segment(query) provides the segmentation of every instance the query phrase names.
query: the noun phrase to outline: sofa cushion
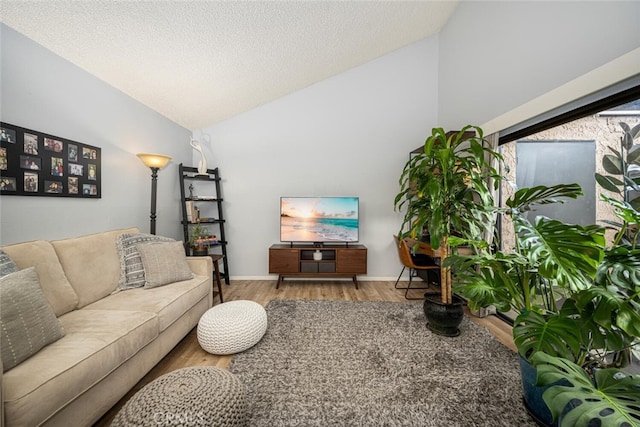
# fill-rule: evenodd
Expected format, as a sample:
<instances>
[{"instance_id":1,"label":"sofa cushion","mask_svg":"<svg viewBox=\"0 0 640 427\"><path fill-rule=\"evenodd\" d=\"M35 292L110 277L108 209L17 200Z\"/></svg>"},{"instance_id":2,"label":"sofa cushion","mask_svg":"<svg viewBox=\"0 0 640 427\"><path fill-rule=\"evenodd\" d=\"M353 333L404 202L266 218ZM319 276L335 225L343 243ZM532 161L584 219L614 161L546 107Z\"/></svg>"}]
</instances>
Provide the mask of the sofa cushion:
<instances>
[{"instance_id":1,"label":"sofa cushion","mask_svg":"<svg viewBox=\"0 0 640 427\"><path fill-rule=\"evenodd\" d=\"M147 311L158 315L160 333L170 326L185 313L203 299L208 297L211 290L210 277L195 275L193 279L151 289L139 288L113 294L86 307L86 309L99 310L132 310Z\"/></svg>"},{"instance_id":2,"label":"sofa cushion","mask_svg":"<svg viewBox=\"0 0 640 427\"><path fill-rule=\"evenodd\" d=\"M51 307L45 297L40 286L35 268L31 267L10 274L0 278L0 346L3 369L7 371L33 355L49 344L56 341L64 336L64 332Z\"/></svg>"},{"instance_id":3,"label":"sofa cushion","mask_svg":"<svg viewBox=\"0 0 640 427\"><path fill-rule=\"evenodd\" d=\"M116 236L125 233L137 232L137 228L129 228L98 233L75 238L53 241L51 243L55 250L68 279L78 296L77 308L81 308L104 297L116 290L120 273L120 263L116 246Z\"/></svg>"},{"instance_id":4,"label":"sofa cushion","mask_svg":"<svg viewBox=\"0 0 640 427\"><path fill-rule=\"evenodd\" d=\"M16 265L6 253L0 248L0 278L8 274L18 271L18 269Z\"/></svg>"},{"instance_id":5,"label":"sofa cushion","mask_svg":"<svg viewBox=\"0 0 640 427\"><path fill-rule=\"evenodd\" d=\"M135 245L140 255L144 269L145 282L144 287L148 289L172 283L191 279L194 276L187 262L183 244L181 242L175 241L171 242L146 244L139 244Z\"/></svg>"},{"instance_id":6,"label":"sofa cushion","mask_svg":"<svg viewBox=\"0 0 640 427\"><path fill-rule=\"evenodd\" d=\"M143 233L126 233L118 236L116 243L121 267L118 287L121 291L145 286L145 278L144 269L141 258L136 246L137 245L161 242L175 242L175 240L170 238Z\"/></svg>"},{"instance_id":7,"label":"sofa cushion","mask_svg":"<svg viewBox=\"0 0 640 427\"><path fill-rule=\"evenodd\" d=\"M4 246L3 249L11 258L15 263L19 269L25 269L29 267L35 267L44 295L58 317L72 310L77 306L78 300L78 296L69 282L66 276L59 259L51 243L44 241L31 241L12 245Z\"/></svg>"},{"instance_id":8,"label":"sofa cushion","mask_svg":"<svg viewBox=\"0 0 640 427\"><path fill-rule=\"evenodd\" d=\"M119 367L157 337L158 333L158 319L153 313L134 311L98 311L82 309L71 312L61 317L60 320L66 332L65 336L6 373L3 378L5 406L5 417L15 425L40 425L49 417L89 389Z\"/></svg>"}]
</instances>

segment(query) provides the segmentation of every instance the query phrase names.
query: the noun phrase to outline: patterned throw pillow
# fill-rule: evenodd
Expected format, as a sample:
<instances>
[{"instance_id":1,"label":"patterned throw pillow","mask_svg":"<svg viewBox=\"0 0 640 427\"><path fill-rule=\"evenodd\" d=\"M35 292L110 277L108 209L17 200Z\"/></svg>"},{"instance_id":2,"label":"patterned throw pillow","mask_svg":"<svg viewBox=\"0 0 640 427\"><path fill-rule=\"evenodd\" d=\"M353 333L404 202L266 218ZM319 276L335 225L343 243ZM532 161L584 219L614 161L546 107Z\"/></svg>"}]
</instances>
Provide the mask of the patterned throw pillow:
<instances>
[{"instance_id":1,"label":"patterned throw pillow","mask_svg":"<svg viewBox=\"0 0 640 427\"><path fill-rule=\"evenodd\" d=\"M184 249L182 242L175 241L175 242L136 245L142 260L145 274L145 283L144 287L148 289L180 281L192 279L194 276L187 262Z\"/></svg>"},{"instance_id":2,"label":"patterned throw pillow","mask_svg":"<svg viewBox=\"0 0 640 427\"><path fill-rule=\"evenodd\" d=\"M62 338L65 334L60 322L56 317L50 305L43 294L35 268L31 267L5 276L0 279L0 351L4 371L8 370L35 354L45 346Z\"/></svg>"},{"instance_id":3,"label":"patterned throw pillow","mask_svg":"<svg viewBox=\"0 0 640 427\"><path fill-rule=\"evenodd\" d=\"M126 290L145 286L145 277L143 265L138 251L136 245L161 242L175 242L175 240L170 238L142 233L124 233L117 236L116 243L117 249L119 254L121 267L120 278L118 285L119 290Z\"/></svg>"},{"instance_id":4,"label":"patterned throw pillow","mask_svg":"<svg viewBox=\"0 0 640 427\"><path fill-rule=\"evenodd\" d=\"M0 248L0 278L7 275L19 271L16 265L6 253Z\"/></svg>"}]
</instances>

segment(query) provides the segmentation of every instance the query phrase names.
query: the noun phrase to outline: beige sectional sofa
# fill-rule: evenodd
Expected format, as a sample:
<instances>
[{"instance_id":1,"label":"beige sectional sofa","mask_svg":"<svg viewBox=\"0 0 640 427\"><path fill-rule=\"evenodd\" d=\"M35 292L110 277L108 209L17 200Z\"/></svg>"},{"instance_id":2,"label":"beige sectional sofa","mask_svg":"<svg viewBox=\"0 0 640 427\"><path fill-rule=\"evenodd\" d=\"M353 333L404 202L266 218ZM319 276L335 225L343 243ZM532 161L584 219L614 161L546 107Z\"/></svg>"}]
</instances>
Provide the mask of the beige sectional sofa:
<instances>
[{"instance_id":1,"label":"beige sectional sofa","mask_svg":"<svg viewBox=\"0 0 640 427\"><path fill-rule=\"evenodd\" d=\"M20 270L35 267L43 293L64 331L64 336L0 375L2 390L2 426L36 426L40 425L89 426L95 422L115 404L197 324L201 315L212 306L212 263L210 257L190 257L186 260L194 278L150 289L140 288L118 291L122 264L119 250L116 246L117 236L123 233L138 234L139 229L129 228L57 241L33 241L1 247Z\"/></svg>"}]
</instances>

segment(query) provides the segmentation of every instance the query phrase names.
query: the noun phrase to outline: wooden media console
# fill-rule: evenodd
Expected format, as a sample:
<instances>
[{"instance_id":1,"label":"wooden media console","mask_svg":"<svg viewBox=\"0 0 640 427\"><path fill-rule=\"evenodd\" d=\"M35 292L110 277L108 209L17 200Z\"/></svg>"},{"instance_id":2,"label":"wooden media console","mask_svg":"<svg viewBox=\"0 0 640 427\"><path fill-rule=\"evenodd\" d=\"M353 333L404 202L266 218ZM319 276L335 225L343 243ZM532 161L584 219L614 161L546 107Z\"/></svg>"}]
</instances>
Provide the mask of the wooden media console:
<instances>
[{"instance_id":1,"label":"wooden media console","mask_svg":"<svg viewBox=\"0 0 640 427\"><path fill-rule=\"evenodd\" d=\"M307 245L275 244L269 248L269 274L278 274L277 289L285 276L292 277L351 277L358 290L357 274L367 274L367 248L363 245L358 244L341 246L337 245L325 245L318 247ZM320 252L320 257L315 253ZM318 258L322 259L314 259L314 255Z\"/></svg>"}]
</instances>

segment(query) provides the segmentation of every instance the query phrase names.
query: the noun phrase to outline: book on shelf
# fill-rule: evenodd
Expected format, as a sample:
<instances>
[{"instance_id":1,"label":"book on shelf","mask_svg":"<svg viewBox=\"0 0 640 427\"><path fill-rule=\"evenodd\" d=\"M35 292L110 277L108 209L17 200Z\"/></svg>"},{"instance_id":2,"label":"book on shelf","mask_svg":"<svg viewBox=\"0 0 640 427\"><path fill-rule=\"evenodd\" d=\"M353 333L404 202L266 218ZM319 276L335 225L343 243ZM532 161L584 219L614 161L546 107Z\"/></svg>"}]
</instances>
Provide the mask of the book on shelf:
<instances>
[{"instance_id":1,"label":"book on shelf","mask_svg":"<svg viewBox=\"0 0 640 427\"><path fill-rule=\"evenodd\" d=\"M217 236L213 235L201 238L196 240L196 243L201 244L207 245L208 246L215 245L219 244Z\"/></svg>"},{"instance_id":2,"label":"book on shelf","mask_svg":"<svg viewBox=\"0 0 640 427\"><path fill-rule=\"evenodd\" d=\"M185 202L187 218L187 222L194 223L198 222L200 218L199 217L199 209L194 205L193 201L189 200Z\"/></svg>"},{"instance_id":3,"label":"book on shelf","mask_svg":"<svg viewBox=\"0 0 640 427\"><path fill-rule=\"evenodd\" d=\"M192 212L193 208L193 202L191 201L185 201L186 213L187 218L186 218L188 222L193 222L193 216Z\"/></svg>"},{"instance_id":4,"label":"book on shelf","mask_svg":"<svg viewBox=\"0 0 640 427\"><path fill-rule=\"evenodd\" d=\"M197 200L206 201L216 200L216 197L214 196L195 196L194 195L193 200Z\"/></svg>"}]
</instances>

